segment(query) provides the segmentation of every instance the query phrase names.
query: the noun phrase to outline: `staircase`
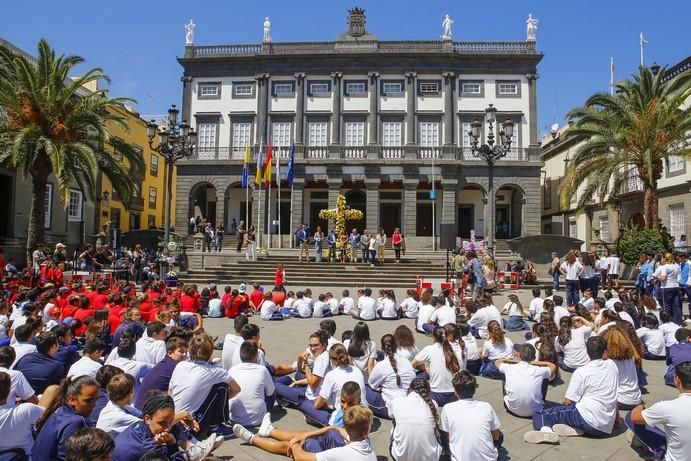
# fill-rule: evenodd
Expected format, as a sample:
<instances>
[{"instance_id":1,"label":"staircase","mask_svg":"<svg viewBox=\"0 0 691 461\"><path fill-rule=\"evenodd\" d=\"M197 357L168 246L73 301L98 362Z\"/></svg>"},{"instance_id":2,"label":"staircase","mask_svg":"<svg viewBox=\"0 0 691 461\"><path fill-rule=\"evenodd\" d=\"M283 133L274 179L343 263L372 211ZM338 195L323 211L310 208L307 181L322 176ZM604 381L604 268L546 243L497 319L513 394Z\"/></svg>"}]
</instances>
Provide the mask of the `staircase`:
<instances>
[{"instance_id":1,"label":"staircase","mask_svg":"<svg viewBox=\"0 0 691 461\"><path fill-rule=\"evenodd\" d=\"M189 270L178 275L180 282L204 285L213 282L221 285L228 284L235 286L242 282L249 283L258 282L265 286L273 286L276 267L281 263L285 267L287 286L310 287L359 287L394 288L406 289L416 287L417 276L427 279L441 280L446 278L445 253L432 253L406 254L399 265L389 256L383 265L372 266L364 263L316 263L313 256L310 263L299 263L297 250L271 250L270 256L251 262L245 260L244 253L238 254L233 251L223 250L223 262L207 267L202 270ZM394 256L390 250L389 255Z\"/></svg>"}]
</instances>

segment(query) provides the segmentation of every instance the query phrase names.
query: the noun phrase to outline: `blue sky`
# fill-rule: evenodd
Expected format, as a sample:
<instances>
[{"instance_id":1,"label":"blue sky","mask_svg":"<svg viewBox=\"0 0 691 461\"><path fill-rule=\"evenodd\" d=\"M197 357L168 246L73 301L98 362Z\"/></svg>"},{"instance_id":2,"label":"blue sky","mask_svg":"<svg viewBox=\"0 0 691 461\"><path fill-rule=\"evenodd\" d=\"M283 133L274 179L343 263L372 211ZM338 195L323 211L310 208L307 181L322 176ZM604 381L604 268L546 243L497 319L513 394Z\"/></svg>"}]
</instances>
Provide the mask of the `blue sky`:
<instances>
[{"instance_id":1,"label":"blue sky","mask_svg":"<svg viewBox=\"0 0 691 461\"><path fill-rule=\"evenodd\" d=\"M80 55L86 58L88 67L102 66L112 79L111 95L134 97L138 102L136 109L143 114L164 113L170 104L181 101L181 68L174 58L182 54L184 46L184 24L192 17L197 25L195 44L257 43L261 40L264 15L271 16L273 41L309 41L332 40L346 29L346 9L359 5L367 10L367 29L382 40L438 39L444 14L449 13L454 20L453 39L461 41L516 41L525 39L525 21L529 12L539 19L538 49L546 54L539 68L539 131L545 134L555 119L562 126L565 113L594 92L608 90L610 55L615 59L615 78L620 79L635 71L639 63L639 32L649 41L645 52L647 64L673 65L691 54L691 0L577 0L573 1L535 0L495 0L491 2L452 1L372 0L345 1L341 0L256 0L248 2L233 0L207 0L203 2L186 2L171 0L162 3L126 0L107 2L72 0L61 1L33 0L16 1L4 0L3 13L0 17L0 36L33 54L40 38L46 38L59 52Z\"/></svg>"}]
</instances>

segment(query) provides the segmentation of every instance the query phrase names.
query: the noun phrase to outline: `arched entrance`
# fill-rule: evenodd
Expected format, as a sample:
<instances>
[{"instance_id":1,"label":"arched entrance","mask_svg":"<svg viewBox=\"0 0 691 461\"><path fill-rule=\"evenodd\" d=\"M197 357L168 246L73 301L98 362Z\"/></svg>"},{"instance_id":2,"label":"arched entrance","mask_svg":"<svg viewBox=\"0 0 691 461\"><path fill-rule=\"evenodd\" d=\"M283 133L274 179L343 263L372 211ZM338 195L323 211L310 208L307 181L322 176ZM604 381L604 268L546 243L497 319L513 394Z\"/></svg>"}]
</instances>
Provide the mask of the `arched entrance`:
<instances>
[{"instance_id":1,"label":"arched entrance","mask_svg":"<svg viewBox=\"0 0 691 461\"><path fill-rule=\"evenodd\" d=\"M224 196L224 225L227 230L231 228L232 219L235 219L235 223L239 224L241 220L249 221L248 225L251 225L253 221L252 216L252 199L253 195L251 189L247 195L248 189L241 187L241 184L236 183L229 186L226 190Z\"/></svg>"},{"instance_id":2,"label":"arched entrance","mask_svg":"<svg viewBox=\"0 0 691 461\"><path fill-rule=\"evenodd\" d=\"M362 219L355 221L346 221L346 230L348 234L352 228L357 228L360 233L366 228L366 192L359 189L351 189L345 193L346 203L350 208L360 210L363 214ZM373 230L367 230L372 234Z\"/></svg>"},{"instance_id":3,"label":"arched entrance","mask_svg":"<svg viewBox=\"0 0 691 461\"><path fill-rule=\"evenodd\" d=\"M216 225L216 190L215 186L209 183L201 183L194 186L190 191L189 210L189 217L195 217L199 216L202 220L204 219Z\"/></svg>"},{"instance_id":4,"label":"arched entrance","mask_svg":"<svg viewBox=\"0 0 691 461\"><path fill-rule=\"evenodd\" d=\"M497 190L495 204L495 238L500 239L510 239L522 236L524 193L518 186L510 185L504 185Z\"/></svg>"},{"instance_id":5,"label":"arched entrance","mask_svg":"<svg viewBox=\"0 0 691 461\"><path fill-rule=\"evenodd\" d=\"M645 227L645 220L642 214L640 213L636 213L630 217L628 223L630 227L636 227L642 229L646 228Z\"/></svg>"}]
</instances>

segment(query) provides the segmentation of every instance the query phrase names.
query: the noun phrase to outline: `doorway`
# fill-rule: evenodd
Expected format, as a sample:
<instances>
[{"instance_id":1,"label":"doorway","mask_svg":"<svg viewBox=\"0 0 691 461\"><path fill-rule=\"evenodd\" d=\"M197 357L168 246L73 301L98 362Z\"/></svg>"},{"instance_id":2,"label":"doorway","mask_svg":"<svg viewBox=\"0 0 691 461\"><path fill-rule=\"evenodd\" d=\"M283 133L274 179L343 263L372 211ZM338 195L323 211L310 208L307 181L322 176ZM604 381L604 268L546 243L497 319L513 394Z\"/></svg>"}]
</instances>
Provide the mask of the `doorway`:
<instances>
[{"instance_id":1,"label":"doorway","mask_svg":"<svg viewBox=\"0 0 691 461\"><path fill-rule=\"evenodd\" d=\"M502 239L506 239L510 237L511 233L511 226L510 205L496 205L495 224L495 238Z\"/></svg>"},{"instance_id":2,"label":"doorway","mask_svg":"<svg viewBox=\"0 0 691 461\"><path fill-rule=\"evenodd\" d=\"M470 233L474 226L474 205L458 205L458 235L462 238L470 238Z\"/></svg>"},{"instance_id":3,"label":"doorway","mask_svg":"<svg viewBox=\"0 0 691 461\"><path fill-rule=\"evenodd\" d=\"M319 212L324 209L328 209L328 202L310 202L310 219L307 224L310 229L311 233L315 233L317 226L320 226L322 231L324 234L328 233L328 220L323 219L319 218ZM298 229L292 229L291 232L296 232Z\"/></svg>"},{"instance_id":4,"label":"doorway","mask_svg":"<svg viewBox=\"0 0 691 461\"><path fill-rule=\"evenodd\" d=\"M380 219L381 227L384 228L386 235L392 235L395 228L400 228L401 208L401 203L381 203Z\"/></svg>"},{"instance_id":5,"label":"doorway","mask_svg":"<svg viewBox=\"0 0 691 461\"><path fill-rule=\"evenodd\" d=\"M433 203L417 203L417 215L416 236L432 236L432 223Z\"/></svg>"}]
</instances>

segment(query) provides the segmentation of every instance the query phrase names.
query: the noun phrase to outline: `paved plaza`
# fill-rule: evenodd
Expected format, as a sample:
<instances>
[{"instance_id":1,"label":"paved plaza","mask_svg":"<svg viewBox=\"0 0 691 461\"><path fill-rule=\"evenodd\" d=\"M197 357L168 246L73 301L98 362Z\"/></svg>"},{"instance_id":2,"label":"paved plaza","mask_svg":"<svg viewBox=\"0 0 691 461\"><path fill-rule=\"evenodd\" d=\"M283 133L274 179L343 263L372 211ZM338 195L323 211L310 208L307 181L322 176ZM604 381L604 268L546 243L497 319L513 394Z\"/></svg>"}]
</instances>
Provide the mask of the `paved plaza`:
<instances>
[{"instance_id":1,"label":"paved plaza","mask_svg":"<svg viewBox=\"0 0 691 461\"><path fill-rule=\"evenodd\" d=\"M613 435L604 439L578 438L563 439L559 445L534 445L523 442L523 433L532 429L530 420L509 415L502 404L501 382L478 377L479 387L475 398L490 402L498 415L505 438L499 459L516 461L531 460L634 460L642 457L628 444L624 428L615 429ZM317 329L320 319L292 319L281 322L262 321L258 316L251 321L260 325L262 344L271 363L291 363L306 346L308 334ZM665 385L663 380L664 362L644 361L644 370L648 373L649 393L643 397L648 403L675 398L677 394L676 390ZM269 460L288 459L280 456L268 454L233 437L224 443L215 453L219 457L237 460ZM272 418L275 426L292 430L310 430L315 429L306 423L301 413L291 408L273 407ZM371 439L379 460L392 459L389 453L389 438L392 425L391 421L375 418ZM401 320L397 322L385 321L368 322L372 338L379 347L379 337L391 332L401 323L413 327L413 320ZM232 331L232 319L205 319L205 327L208 332L222 339L225 334ZM548 405L562 402L571 374L561 371L563 383L549 389L547 397ZM353 328L355 321L343 316L335 317L338 327L336 337L340 338L342 331ZM529 289L518 290L519 297L526 307L532 297ZM432 339L416 333L416 345L421 348L431 343ZM507 300L504 296L512 292L504 291L494 297L496 306L501 308ZM507 333L514 343L524 342L522 332ZM341 289L330 290L339 297ZM314 290L315 296L328 290ZM401 301L403 293L397 293L397 297ZM298 289L306 287L289 287L289 289ZM220 351L216 351L216 356L220 356Z\"/></svg>"}]
</instances>

